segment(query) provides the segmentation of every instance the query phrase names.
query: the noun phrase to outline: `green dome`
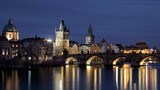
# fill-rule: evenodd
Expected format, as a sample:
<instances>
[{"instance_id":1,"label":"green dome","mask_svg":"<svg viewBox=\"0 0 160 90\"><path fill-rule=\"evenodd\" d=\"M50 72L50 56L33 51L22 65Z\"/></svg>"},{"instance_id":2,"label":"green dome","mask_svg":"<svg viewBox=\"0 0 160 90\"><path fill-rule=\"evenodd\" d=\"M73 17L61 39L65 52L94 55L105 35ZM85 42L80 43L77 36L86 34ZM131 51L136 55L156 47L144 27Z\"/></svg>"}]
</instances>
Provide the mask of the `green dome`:
<instances>
[{"instance_id":1,"label":"green dome","mask_svg":"<svg viewBox=\"0 0 160 90\"><path fill-rule=\"evenodd\" d=\"M6 24L2 32L17 32L18 31L16 27L12 24L12 20L10 18L7 25Z\"/></svg>"}]
</instances>

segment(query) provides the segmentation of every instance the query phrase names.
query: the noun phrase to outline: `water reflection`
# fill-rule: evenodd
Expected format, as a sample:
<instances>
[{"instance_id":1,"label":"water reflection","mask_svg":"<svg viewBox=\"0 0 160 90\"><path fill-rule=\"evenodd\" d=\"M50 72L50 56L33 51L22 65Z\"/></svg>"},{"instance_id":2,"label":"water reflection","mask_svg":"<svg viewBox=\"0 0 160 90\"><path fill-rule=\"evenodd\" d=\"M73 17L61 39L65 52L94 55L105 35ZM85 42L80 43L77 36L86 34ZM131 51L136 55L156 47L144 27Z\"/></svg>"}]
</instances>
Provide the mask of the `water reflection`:
<instances>
[{"instance_id":1,"label":"water reflection","mask_svg":"<svg viewBox=\"0 0 160 90\"><path fill-rule=\"evenodd\" d=\"M58 68L53 69L53 73L52 71L53 75L53 81L52 79L53 83L53 90L63 90L63 78L64 68L62 67L60 68L56 69Z\"/></svg>"},{"instance_id":2,"label":"water reflection","mask_svg":"<svg viewBox=\"0 0 160 90\"><path fill-rule=\"evenodd\" d=\"M99 67L95 66L96 67L92 66L87 66L86 70L87 74L86 72L87 76L87 80L86 78L87 86L87 90L101 90L101 81L102 83L101 78L101 67L97 66Z\"/></svg>"},{"instance_id":3,"label":"water reflection","mask_svg":"<svg viewBox=\"0 0 160 90\"><path fill-rule=\"evenodd\" d=\"M159 69L148 67L133 68L129 67L123 68L125 67L118 67L110 68L102 66L85 66L81 67L74 65L67 66L61 67L40 68L33 70L6 70L0 71L0 90L107 90L157 90L160 88L157 83L160 82L159 78L158 80Z\"/></svg>"},{"instance_id":4,"label":"water reflection","mask_svg":"<svg viewBox=\"0 0 160 90\"><path fill-rule=\"evenodd\" d=\"M157 69L155 69L145 66L146 67L142 67L138 69L138 73L136 76L136 73L133 73L133 68L129 67L128 68L124 68L114 67L113 70L114 80L114 84L116 88L116 90L157 90ZM135 76L137 77L132 77Z\"/></svg>"},{"instance_id":5,"label":"water reflection","mask_svg":"<svg viewBox=\"0 0 160 90\"><path fill-rule=\"evenodd\" d=\"M31 90L31 71L28 71L28 90Z\"/></svg>"},{"instance_id":6,"label":"water reflection","mask_svg":"<svg viewBox=\"0 0 160 90\"><path fill-rule=\"evenodd\" d=\"M143 67L139 69L139 90L157 90L157 69L149 68L151 67L145 66L147 67Z\"/></svg>"},{"instance_id":7,"label":"water reflection","mask_svg":"<svg viewBox=\"0 0 160 90\"><path fill-rule=\"evenodd\" d=\"M2 90L19 90L19 79L18 72L16 71L9 71L5 72L7 71L3 71L1 72L2 76Z\"/></svg>"},{"instance_id":8,"label":"water reflection","mask_svg":"<svg viewBox=\"0 0 160 90\"><path fill-rule=\"evenodd\" d=\"M102 83L101 78L101 67L91 67L93 66L81 67L81 68L75 65L70 66L68 65L64 67L61 67L60 71L59 69L59 73L56 72L56 74L54 70L53 72L54 90L83 90L81 89L86 90L101 90L101 81ZM84 72L85 71L87 72Z\"/></svg>"},{"instance_id":9,"label":"water reflection","mask_svg":"<svg viewBox=\"0 0 160 90\"><path fill-rule=\"evenodd\" d=\"M73 66L75 65L71 66L67 65L64 69L65 72L64 76L64 80L63 78L64 82L64 84L63 82L65 90L79 90L79 67L77 66Z\"/></svg>"}]
</instances>

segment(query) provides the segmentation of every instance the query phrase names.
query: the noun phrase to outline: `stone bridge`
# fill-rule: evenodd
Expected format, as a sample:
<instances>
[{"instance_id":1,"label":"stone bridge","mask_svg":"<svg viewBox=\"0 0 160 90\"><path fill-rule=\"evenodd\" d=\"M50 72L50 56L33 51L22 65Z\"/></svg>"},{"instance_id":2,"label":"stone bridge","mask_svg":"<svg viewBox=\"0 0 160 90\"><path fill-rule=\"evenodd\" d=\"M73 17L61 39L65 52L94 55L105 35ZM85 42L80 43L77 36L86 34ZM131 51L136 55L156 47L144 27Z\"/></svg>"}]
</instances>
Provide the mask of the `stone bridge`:
<instances>
[{"instance_id":1,"label":"stone bridge","mask_svg":"<svg viewBox=\"0 0 160 90\"><path fill-rule=\"evenodd\" d=\"M131 54L115 53L108 53L110 54L104 53L98 53L94 54L71 54L67 55L65 61L66 59L66 64L90 64L88 65L94 64L98 64L113 65L123 65L125 63L131 63L131 65L145 65L146 61L148 63L156 63L160 61L160 54Z\"/></svg>"}]
</instances>

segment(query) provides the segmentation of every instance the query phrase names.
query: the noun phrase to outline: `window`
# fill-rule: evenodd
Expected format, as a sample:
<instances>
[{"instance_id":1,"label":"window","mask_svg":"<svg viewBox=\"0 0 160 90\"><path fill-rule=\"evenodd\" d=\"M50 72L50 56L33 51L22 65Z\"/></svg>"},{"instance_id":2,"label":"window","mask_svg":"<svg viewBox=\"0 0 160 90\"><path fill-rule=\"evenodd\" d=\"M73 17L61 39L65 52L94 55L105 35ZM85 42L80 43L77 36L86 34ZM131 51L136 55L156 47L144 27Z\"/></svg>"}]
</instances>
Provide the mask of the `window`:
<instances>
[{"instance_id":1,"label":"window","mask_svg":"<svg viewBox=\"0 0 160 90\"><path fill-rule=\"evenodd\" d=\"M2 49L2 55L5 55L5 51L6 50Z\"/></svg>"},{"instance_id":2,"label":"window","mask_svg":"<svg viewBox=\"0 0 160 90\"><path fill-rule=\"evenodd\" d=\"M8 55L8 48L6 51L6 55Z\"/></svg>"},{"instance_id":3,"label":"window","mask_svg":"<svg viewBox=\"0 0 160 90\"><path fill-rule=\"evenodd\" d=\"M9 34L9 38L11 38L11 36L13 35Z\"/></svg>"}]
</instances>

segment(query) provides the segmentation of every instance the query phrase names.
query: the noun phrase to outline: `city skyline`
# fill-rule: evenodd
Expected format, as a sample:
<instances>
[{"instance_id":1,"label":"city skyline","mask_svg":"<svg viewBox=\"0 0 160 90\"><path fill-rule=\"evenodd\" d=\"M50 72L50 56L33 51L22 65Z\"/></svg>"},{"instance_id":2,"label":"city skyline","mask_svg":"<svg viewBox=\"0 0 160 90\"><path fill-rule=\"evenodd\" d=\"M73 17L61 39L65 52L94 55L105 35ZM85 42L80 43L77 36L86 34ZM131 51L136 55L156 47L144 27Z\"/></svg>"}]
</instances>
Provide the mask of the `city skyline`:
<instances>
[{"instance_id":1,"label":"city skyline","mask_svg":"<svg viewBox=\"0 0 160 90\"><path fill-rule=\"evenodd\" d=\"M87 33L89 25L91 24L93 29L93 33L95 36L95 41L100 42L104 38L110 43L121 43L124 45L130 45L134 44L139 41L145 41L151 48L154 46L160 48L159 38L160 22L160 2L155 0L153 1L150 0L146 1L138 1L134 0L130 1L125 0L121 1L116 0L110 1L112 0L99 2L100 1L72 1L74 0L68 1L54 1L50 1L46 2L42 1L19 1L21 0L13 1L6 0L0 2L0 28L2 32L3 28L7 23L9 18L13 19L13 24L17 27L20 34L20 38L31 37L35 35L42 37L48 37L54 39L55 35L55 28L59 28L59 23L62 17L65 21L66 26L70 28L71 35L70 36L70 40L78 41L80 43L85 43L85 37Z\"/></svg>"}]
</instances>

